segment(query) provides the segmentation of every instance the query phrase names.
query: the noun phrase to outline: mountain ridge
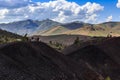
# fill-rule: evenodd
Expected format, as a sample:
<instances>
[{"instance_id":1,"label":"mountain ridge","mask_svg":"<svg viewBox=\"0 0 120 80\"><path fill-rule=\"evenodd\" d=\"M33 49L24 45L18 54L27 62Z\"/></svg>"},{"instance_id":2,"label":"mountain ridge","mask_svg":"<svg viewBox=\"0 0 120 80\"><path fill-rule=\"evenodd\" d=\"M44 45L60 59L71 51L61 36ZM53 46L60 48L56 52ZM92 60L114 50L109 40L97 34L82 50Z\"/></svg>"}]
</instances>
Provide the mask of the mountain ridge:
<instances>
[{"instance_id":1,"label":"mountain ridge","mask_svg":"<svg viewBox=\"0 0 120 80\"><path fill-rule=\"evenodd\" d=\"M49 19L48 19L41 21L28 19L26 20L19 21L8 23L4 23L0 24L0 28L4 30L5 30L15 33L22 35L27 34L25 33L29 34L35 32L33 31L41 30L39 31L44 30L46 30L56 25L59 25L60 23L53 21Z\"/></svg>"},{"instance_id":2,"label":"mountain ridge","mask_svg":"<svg viewBox=\"0 0 120 80\"><path fill-rule=\"evenodd\" d=\"M39 33L38 31L38 35L44 35L48 35L48 36L52 34L55 35L56 35L56 32L58 36L58 34L66 34L70 35L68 34L74 35L78 35L93 36L105 36L103 37L110 35L116 36L120 36L120 22L105 22L107 23L96 24L82 23L70 23L62 25L61 26L61 27L57 29L59 29L59 32L57 32L58 30L54 30L54 27L53 29L50 29L55 31L50 31L49 29L49 33L50 32L52 33L46 34L47 32L47 31L43 32L39 34ZM67 29L67 30L64 29L68 28ZM62 27L62 29L60 28ZM64 32L61 32L62 31Z\"/></svg>"},{"instance_id":3,"label":"mountain ridge","mask_svg":"<svg viewBox=\"0 0 120 80\"><path fill-rule=\"evenodd\" d=\"M120 22L107 22L96 24L85 23L83 22L77 21L66 23L60 23L49 19L43 20L41 21L28 19L28 20L19 21L5 24L5 23L0 24L0 28L4 30L5 30L15 33L22 35L28 33L26 34L33 35L48 35L46 36L53 35L68 34L74 35L72 34L79 35L95 36L106 36L111 33L112 33L112 35L116 36L120 36ZM56 28L57 26L57 30Z\"/></svg>"}]
</instances>

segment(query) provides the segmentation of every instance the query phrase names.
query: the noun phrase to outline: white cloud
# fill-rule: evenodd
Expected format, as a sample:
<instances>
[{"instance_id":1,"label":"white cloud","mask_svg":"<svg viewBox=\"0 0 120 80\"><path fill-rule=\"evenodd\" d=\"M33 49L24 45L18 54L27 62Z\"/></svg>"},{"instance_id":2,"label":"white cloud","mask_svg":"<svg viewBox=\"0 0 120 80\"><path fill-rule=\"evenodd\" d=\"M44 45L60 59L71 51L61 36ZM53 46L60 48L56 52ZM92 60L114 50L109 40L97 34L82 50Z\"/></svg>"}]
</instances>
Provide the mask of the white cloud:
<instances>
[{"instance_id":1,"label":"white cloud","mask_svg":"<svg viewBox=\"0 0 120 80\"><path fill-rule=\"evenodd\" d=\"M120 8L120 0L118 0L118 2L116 6L118 7L116 8Z\"/></svg>"},{"instance_id":2,"label":"white cloud","mask_svg":"<svg viewBox=\"0 0 120 80\"><path fill-rule=\"evenodd\" d=\"M112 15L110 16L108 16L106 20L108 22L112 21L113 17Z\"/></svg>"},{"instance_id":3,"label":"white cloud","mask_svg":"<svg viewBox=\"0 0 120 80\"><path fill-rule=\"evenodd\" d=\"M5 14L9 13L8 12L8 10L7 9L4 9L0 10L0 19L4 19L5 18Z\"/></svg>"},{"instance_id":4,"label":"white cloud","mask_svg":"<svg viewBox=\"0 0 120 80\"><path fill-rule=\"evenodd\" d=\"M6 17L4 18L5 19L0 19L0 21L3 20L1 21L5 20L5 22L7 17L8 22L9 21L21 20L26 19L35 19L42 20L47 18L60 22L68 22L77 20L87 22L95 22L93 21L97 20L98 14L98 12L104 9L104 7L100 5L101 4L87 2L86 4L82 5L78 5L77 3L73 2L69 2L65 0L53 0L55 1L43 2L44 3L39 2L33 3L26 6L22 7L7 9L7 13L3 15ZM24 1L28 3L28 2L32 2L29 0L21 0L21 1L25 2ZM10 0L6 0L4 1L8 1ZM18 3L20 2L15 2ZM3 10L2 8L1 10Z\"/></svg>"}]
</instances>

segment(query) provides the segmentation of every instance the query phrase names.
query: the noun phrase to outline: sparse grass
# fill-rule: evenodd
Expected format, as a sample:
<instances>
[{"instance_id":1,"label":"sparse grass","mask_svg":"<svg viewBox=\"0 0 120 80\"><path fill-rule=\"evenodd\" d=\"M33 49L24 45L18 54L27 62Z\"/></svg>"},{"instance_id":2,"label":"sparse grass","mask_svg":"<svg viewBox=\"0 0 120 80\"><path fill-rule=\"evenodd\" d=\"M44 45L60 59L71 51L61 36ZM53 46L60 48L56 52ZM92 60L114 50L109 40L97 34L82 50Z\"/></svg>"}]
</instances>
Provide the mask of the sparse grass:
<instances>
[{"instance_id":1,"label":"sparse grass","mask_svg":"<svg viewBox=\"0 0 120 80\"><path fill-rule=\"evenodd\" d=\"M62 51L65 47L65 45L61 43L57 42L53 42L51 41L47 44L50 46L55 49L59 51Z\"/></svg>"}]
</instances>

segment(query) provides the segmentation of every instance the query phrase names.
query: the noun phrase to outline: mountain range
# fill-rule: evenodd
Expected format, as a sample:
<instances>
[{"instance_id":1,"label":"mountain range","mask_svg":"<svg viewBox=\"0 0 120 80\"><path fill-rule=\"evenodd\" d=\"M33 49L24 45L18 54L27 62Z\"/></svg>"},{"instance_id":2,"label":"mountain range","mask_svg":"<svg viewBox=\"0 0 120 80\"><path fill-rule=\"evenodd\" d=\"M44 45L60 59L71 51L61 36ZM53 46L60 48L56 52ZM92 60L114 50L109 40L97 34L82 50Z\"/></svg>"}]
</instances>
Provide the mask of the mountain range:
<instances>
[{"instance_id":1,"label":"mountain range","mask_svg":"<svg viewBox=\"0 0 120 80\"><path fill-rule=\"evenodd\" d=\"M61 23L48 19L41 21L36 20L32 20L28 19L28 20L21 21L9 23L4 24L6 23L4 23L0 24L0 28L4 30L5 30L15 33L22 35L28 33L26 34L33 35L42 35L46 36L53 35L59 35L63 34L72 35L80 35L95 36L106 36L110 34L114 36L120 36L120 22L108 22L97 24L91 24L77 21L68 23Z\"/></svg>"},{"instance_id":2,"label":"mountain range","mask_svg":"<svg viewBox=\"0 0 120 80\"><path fill-rule=\"evenodd\" d=\"M28 20L19 21L10 23L4 23L0 24L0 28L4 30L5 30L15 33L22 35L27 34L25 33L30 34L34 32L37 32L39 30L40 31L47 30L52 27L60 24L60 23L53 21L49 19L43 20L44 21L32 20L28 19Z\"/></svg>"},{"instance_id":3,"label":"mountain range","mask_svg":"<svg viewBox=\"0 0 120 80\"><path fill-rule=\"evenodd\" d=\"M54 27L41 33L41 32L36 33L36 35L46 35L44 36L49 35L58 35L62 34L73 35L78 35L93 36L104 36L104 37L108 35L119 36L120 36L120 22L109 22L98 24L92 24L80 22L71 22L73 23L69 23L63 24L59 26Z\"/></svg>"}]
</instances>

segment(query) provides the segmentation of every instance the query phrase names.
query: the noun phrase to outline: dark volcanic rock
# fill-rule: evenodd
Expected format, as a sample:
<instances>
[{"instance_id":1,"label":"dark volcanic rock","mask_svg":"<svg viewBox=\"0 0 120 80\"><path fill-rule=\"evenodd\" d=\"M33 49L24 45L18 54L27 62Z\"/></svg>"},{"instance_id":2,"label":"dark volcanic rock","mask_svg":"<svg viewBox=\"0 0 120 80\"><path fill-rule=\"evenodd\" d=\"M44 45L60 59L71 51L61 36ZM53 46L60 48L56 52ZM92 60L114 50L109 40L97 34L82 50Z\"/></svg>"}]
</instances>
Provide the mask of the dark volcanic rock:
<instances>
[{"instance_id":1,"label":"dark volcanic rock","mask_svg":"<svg viewBox=\"0 0 120 80\"><path fill-rule=\"evenodd\" d=\"M120 37L116 37L114 38L110 38L106 40L102 43L99 45L100 50L101 49L108 55L113 59L120 65Z\"/></svg>"},{"instance_id":2,"label":"dark volcanic rock","mask_svg":"<svg viewBox=\"0 0 120 80\"><path fill-rule=\"evenodd\" d=\"M70 59L62 54L56 51L45 44L41 42L18 42L16 43L12 43L0 46L0 79L3 80L103 80L103 77L97 73L92 70L84 61L81 61L80 64L78 64L74 61Z\"/></svg>"},{"instance_id":3,"label":"dark volcanic rock","mask_svg":"<svg viewBox=\"0 0 120 80\"><path fill-rule=\"evenodd\" d=\"M105 77L109 76L111 79L112 80L120 80L120 38L109 38L111 39L107 39L101 43L97 45L89 45L85 47L81 48L80 48L77 50L71 53L70 53L66 55L73 59L77 61L78 63L82 60L86 62L94 69L99 73L100 73Z\"/></svg>"}]
</instances>

